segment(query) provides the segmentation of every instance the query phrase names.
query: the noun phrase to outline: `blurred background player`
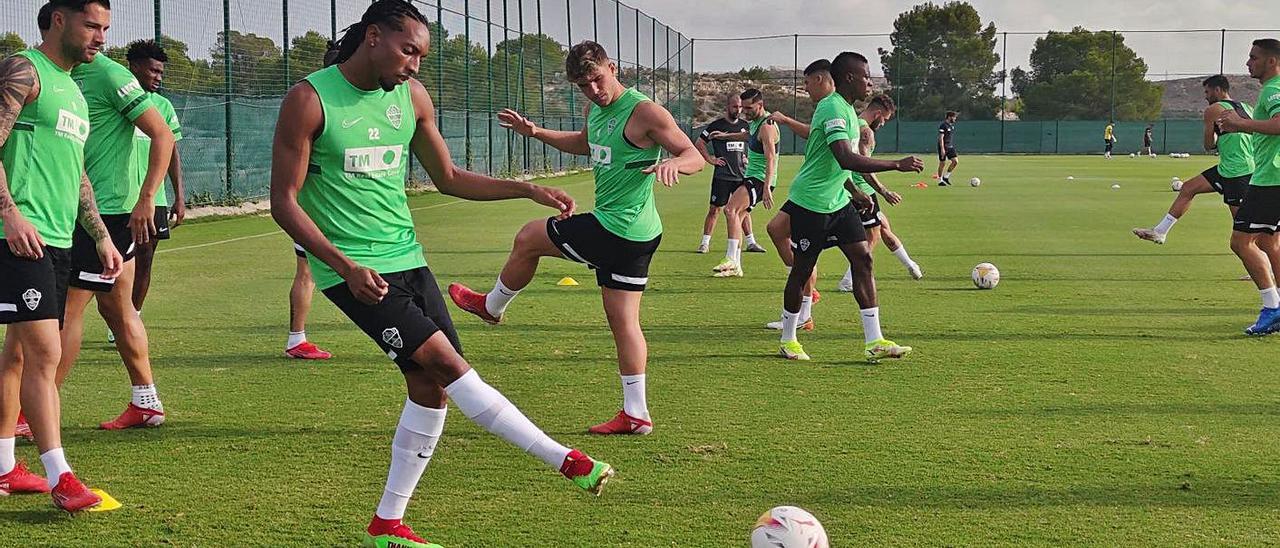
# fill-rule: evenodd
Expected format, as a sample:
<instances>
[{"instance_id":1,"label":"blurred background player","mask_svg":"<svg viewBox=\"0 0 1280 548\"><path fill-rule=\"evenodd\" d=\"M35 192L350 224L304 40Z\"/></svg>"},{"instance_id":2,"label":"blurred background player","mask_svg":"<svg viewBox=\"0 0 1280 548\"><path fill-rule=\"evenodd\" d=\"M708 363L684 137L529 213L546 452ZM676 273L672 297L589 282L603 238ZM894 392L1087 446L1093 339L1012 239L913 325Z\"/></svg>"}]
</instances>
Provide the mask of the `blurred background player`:
<instances>
[{"instance_id":1,"label":"blurred background player","mask_svg":"<svg viewBox=\"0 0 1280 548\"><path fill-rule=\"evenodd\" d=\"M704 223L704 230L697 252L702 254L708 252L717 217L721 214L733 191L743 181L746 162L746 147L748 122L740 118L742 103L737 94L730 94L727 99L724 115L709 124L694 142L695 147L707 163L714 166L708 211ZM726 262L733 256L731 250L726 250ZM750 225L739 227L750 234ZM730 222L726 211L726 222ZM750 223L748 219L739 222Z\"/></svg>"},{"instance_id":2,"label":"blurred background player","mask_svg":"<svg viewBox=\"0 0 1280 548\"><path fill-rule=\"evenodd\" d=\"M958 113L954 111L946 111L944 119L939 126L938 151L939 164L937 175L939 179L939 186L951 186L950 177L954 172L958 164L958 156L954 144L954 131ZM949 160L949 166L946 165Z\"/></svg>"},{"instance_id":3,"label":"blurred background player","mask_svg":"<svg viewBox=\"0 0 1280 548\"><path fill-rule=\"evenodd\" d=\"M1148 124L1144 130L1143 141L1143 148L1141 153L1152 158L1156 156L1153 149L1153 124Z\"/></svg>"},{"instance_id":4,"label":"blurred background player","mask_svg":"<svg viewBox=\"0 0 1280 548\"><path fill-rule=\"evenodd\" d=\"M1112 157L1112 152L1116 139L1114 132L1114 122L1109 120L1104 129L1104 158L1109 159Z\"/></svg>"},{"instance_id":5,"label":"blurred background player","mask_svg":"<svg viewBox=\"0 0 1280 548\"><path fill-rule=\"evenodd\" d=\"M763 93L756 89L748 89L741 94L744 118L749 122L747 148L748 161L743 181L732 192L728 203L724 209L728 221L729 243L728 249L734 251L731 258L727 252L725 260L715 268L715 277L743 277L741 253L738 244L744 226L748 230L751 225L750 212L758 204L762 203L770 210L773 203L772 192L776 184L778 130L775 123L769 120L765 110ZM747 251L764 251L748 234Z\"/></svg>"}]
</instances>

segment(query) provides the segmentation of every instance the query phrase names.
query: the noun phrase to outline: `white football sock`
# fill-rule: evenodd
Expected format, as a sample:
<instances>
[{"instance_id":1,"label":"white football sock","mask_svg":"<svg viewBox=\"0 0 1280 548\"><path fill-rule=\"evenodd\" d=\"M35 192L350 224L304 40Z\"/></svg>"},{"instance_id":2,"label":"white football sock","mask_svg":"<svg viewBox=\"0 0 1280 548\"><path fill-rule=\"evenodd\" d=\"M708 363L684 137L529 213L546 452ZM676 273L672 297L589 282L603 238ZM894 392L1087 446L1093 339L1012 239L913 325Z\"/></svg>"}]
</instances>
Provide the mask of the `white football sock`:
<instances>
[{"instance_id":1,"label":"white football sock","mask_svg":"<svg viewBox=\"0 0 1280 548\"><path fill-rule=\"evenodd\" d=\"M738 239L727 239L727 245L725 258L729 260L737 261L737 253L739 241Z\"/></svg>"},{"instance_id":2,"label":"white football sock","mask_svg":"<svg viewBox=\"0 0 1280 548\"><path fill-rule=\"evenodd\" d=\"M869 343L883 338L879 316L879 310L877 306L872 308L862 309L861 313L865 342Z\"/></svg>"},{"instance_id":3,"label":"white football sock","mask_svg":"<svg viewBox=\"0 0 1280 548\"><path fill-rule=\"evenodd\" d=\"M623 411L631 417L649 420L649 411L647 407L646 394L646 374L639 374L637 375L621 375L621 379L623 387L624 402Z\"/></svg>"},{"instance_id":4,"label":"white football sock","mask_svg":"<svg viewBox=\"0 0 1280 548\"><path fill-rule=\"evenodd\" d=\"M948 171L944 171L942 175L942 179L944 180L948 180L951 174L952 173Z\"/></svg>"},{"instance_id":5,"label":"white football sock","mask_svg":"<svg viewBox=\"0 0 1280 548\"><path fill-rule=\"evenodd\" d=\"M466 416L481 427L540 459L555 470L559 470L570 450L552 439L539 429L502 394L482 380L475 370L471 370L445 388L447 395Z\"/></svg>"},{"instance_id":6,"label":"white football sock","mask_svg":"<svg viewBox=\"0 0 1280 548\"><path fill-rule=\"evenodd\" d=\"M136 385L132 387L132 402L135 406L146 409L163 410L163 406L158 397L157 391L153 383L148 385Z\"/></svg>"},{"instance_id":7,"label":"white football sock","mask_svg":"<svg viewBox=\"0 0 1280 548\"><path fill-rule=\"evenodd\" d=\"M842 278L840 283L843 285L852 285L853 276L852 271L850 266L846 271Z\"/></svg>"},{"instance_id":8,"label":"white football sock","mask_svg":"<svg viewBox=\"0 0 1280 548\"><path fill-rule=\"evenodd\" d=\"M1162 235L1167 234L1175 223L1178 221L1178 218L1171 216L1173 215L1166 214L1159 224L1154 227L1154 231Z\"/></svg>"},{"instance_id":9,"label":"white football sock","mask_svg":"<svg viewBox=\"0 0 1280 548\"><path fill-rule=\"evenodd\" d=\"M307 341L305 330L296 332L290 331L286 345L286 350L291 349Z\"/></svg>"},{"instance_id":10,"label":"white football sock","mask_svg":"<svg viewBox=\"0 0 1280 548\"><path fill-rule=\"evenodd\" d=\"M702 239L700 245L704 247L709 246L712 236L709 234L704 234L703 236L702 234Z\"/></svg>"},{"instance_id":11,"label":"white football sock","mask_svg":"<svg viewBox=\"0 0 1280 548\"><path fill-rule=\"evenodd\" d=\"M499 277L495 284L494 288L486 295L485 307L489 314L495 317L501 317L509 304L518 294L520 290L514 290L506 287Z\"/></svg>"},{"instance_id":12,"label":"white football sock","mask_svg":"<svg viewBox=\"0 0 1280 548\"><path fill-rule=\"evenodd\" d=\"M447 408L438 409L423 407L407 399L393 440L391 462L383 495L376 511L377 518L396 520L403 518L408 502L427 467L442 433L445 423Z\"/></svg>"},{"instance_id":13,"label":"white football sock","mask_svg":"<svg viewBox=\"0 0 1280 548\"><path fill-rule=\"evenodd\" d=\"M65 454L63 448L59 447L51 450L40 455L40 459L45 470L47 485L51 490L56 486L61 475L72 470L65 458Z\"/></svg>"},{"instance_id":14,"label":"white football sock","mask_svg":"<svg viewBox=\"0 0 1280 548\"><path fill-rule=\"evenodd\" d=\"M1280 294L1275 287L1260 290L1263 306L1266 308L1276 308L1280 307Z\"/></svg>"},{"instance_id":15,"label":"white football sock","mask_svg":"<svg viewBox=\"0 0 1280 548\"><path fill-rule=\"evenodd\" d=\"M749 233L745 235L745 242L746 246L753 246L758 245L755 239L753 234Z\"/></svg>"},{"instance_id":16,"label":"white football sock","mask_svg":"<svg viewBox=\"0 0 1280 548\"><path fill-rule=\"evenodd\" d=\"M904 266L911 267L915 262L910 258L904 245L900 245L897 249L892 251L894 255Z\"/></svg>"},{"instance_id":17,"label":"white football sock","mask_svg":"<svg viewBox=\"0 0 1280 548\"><path fill-rule=\"evenodd\" d=\"M800 323L807 322L811 317L811 311L813 304L812 294L802 297L800 310L798 320Z\"/></svg>"},{"instance_id":18,"label":"white football sock","mask_svg":"<svg viewBox=\"0 0 1280 548\"><path fill-rule=\"evenodd\" d=\"M799 311L794 313L786 311L784 307L782 315L782 330L781 341L785 342L797 340L796 332L800 315Z\"/></svg>"},{"instance_id":19,"label":"white football sock","mask_svg":"<svg viewBox=\"0 0 1280 548\"><path fill-rule=\"evenodd\" d=\"M7 474L13 470L16 465L15 446L16 438L12 437L8 438L0 438L0 475Z\"/></svg>"}]
</instances>

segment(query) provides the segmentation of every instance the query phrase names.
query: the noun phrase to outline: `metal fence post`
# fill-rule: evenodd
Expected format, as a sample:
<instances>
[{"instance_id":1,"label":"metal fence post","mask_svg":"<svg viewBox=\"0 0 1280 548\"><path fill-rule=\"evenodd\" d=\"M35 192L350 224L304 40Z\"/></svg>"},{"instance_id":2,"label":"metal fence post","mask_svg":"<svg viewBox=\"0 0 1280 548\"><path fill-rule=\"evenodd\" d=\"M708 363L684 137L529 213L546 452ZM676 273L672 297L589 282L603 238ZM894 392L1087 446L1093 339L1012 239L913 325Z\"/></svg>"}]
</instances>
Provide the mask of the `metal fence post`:
<instances>
[{"instance_id":1,"label":"metal fence post","mask_svg":"<svg viewBox=\"0 0 1280 548\"><path fill-rule=\"evenodd\" d=\"M793 95L792 116L798 116L798 94L796 90L798 87L798 75L799 71L798 62L798 34L793 34L793 87L790 93ZM792 132L792 147L791 147L793 154L797 149L798 145L798 141L796 133Z\"/></svg>"},{"instance_id":2,"label":"metal fence post","mask_svg":"<svg viewBox=\"0 0 1280 548\"><path fill-rule=\"evenodd\" d=\"M671 80L670 61L671 57L670 46L670 27L664 24L664 49L666 57L664 64L666 95L665 105L672 102L671 93Z\"/></svg>"},{"instance_id":3,"label":"metal fence post","mask_svg":"<svg viewBox=\"0 0 1280 548\"><path fill-rule=\"evenodd\" d=\"M570 49L573 45L571 8L571 0L565 0L565 10L567 30L566 38ZM572 83L567 87L568 101L568 111L567 115L572 121L576 114L574 87ZM558 161L562 169L564 164L563 157L563 152L557 149ZM573 156L572 161L576 163L577 159ZM564 129L561 125L560 129Z\"/></svg>"},{"instance_id":4,"label":"metal fence post","mask_svg":"<svg viewBox=\"0 0 1280 548\"><path fill-rule=\"evenodd\" d=\"M523 0L517 0L519 23L519 58L520 62L519 71L519 95L518 102L521 106L523 111L527 111L528 107L525 87L527 78L525 52L525 38L523 14ZM531 165L529 159L530 146L528 137L522 137L523 168L525 173L529 173Z\"/></svg>"},{"instance_id":5,"label":"metal fence post","mask_svg":"<svg viewBox=\"0 0 1280 548\"><path fill-rule=\"evenodd\" d=\"M636 77L635 88L641 91L642 76L639 43L640 45L640 23L639 18L640 14L639 10L635 10L635 51Z\"/></svg>"},{"instance_id":6,"label":"metal fence post","mask_svg":"<svg viewBox=\"0 0 1280 548\"><path fill-rule=\"evenodd\" d=\"M689 100L689 128L692 133L695 123L696 113L695 103L696 101L696 72L695 65L696 39L691 38L689 43L690 51L690 72L689 77L690 81Z\"/></svg>"},{"instance_id":7,"label":"metal fence post","mask_svg":"<svg viewBox=\"0 0 1280 548\"><path fill-rule=\"evenodd\" d=\"M511 103L511 45L509 39L509 24L508 22L509 4L508 0L503 0L503 43L506 47L504 54L504 86L505 108L519 109L519 105ZM506 141L506 172L508 176L512 173L512 157L514 153L513 134L509 132Z\"/></svg>"},{"instance_id":8,"label":"metal fence post","mask_svg":"<svg viewBox=\"0 0 1280 548\"><path fill-rule=\"evenodd\" d=\"M487 137L487 148L486 173L494 176L493 159L493 137L494 127L491 119L494 114L493 95L493 63L494 55L492 39L492 2L486 0L486 48L488 56L487 69L487 104L488 114L486 119L487 123L486 133Z\"/></svg>"},{"instance_id":9,"label":"metal fence post","mask_svg":"<svg viewBox=\"0 0 1280 548\"><path fill-rule=\"evenodd\" d=\"M336 41L337 39L336 34L337 30L336 25L336 12L337 14L336 0L330 0L330 17L331 35L330 40Z\"/></svg>"},{"instance_id":10,"label":"metal fence post","mask_svg":"<svg viewBox=\"0 0 1280 548\"><path fill-rule=\"evenodd\" d=\"M657 81L656 74L656 19L650 16L651 22L651 63L650 67L651 79L651 96L656 96L656 85Z\"/></svg>"},{"instance_id":11,"label":"metal fence post","mask_svg":"<svg viewBox=\"0 0 1280 548\"><path fill-rule=\"evenodd\" d=\"M1111 98L1110 121L1114 122L1115 118L1115 101L1116 87L1115 70L1117 42L1117 32L1113 30L1112 33L1111 70Z\"/></svg>"},{"instance_id":12,"label":"metal fence post","mask_svg":"<svg viewBox=\"0 0 1280 548\"><path fill-rule=\"evenodd\" d=\"M232 173L234 166L233 147L232 94L233 90L231 65L230 6L230 0L223 0L223 36L224 44L223 48L224 62L224 130L225 162L225 180L224 197L229 198L233 192Z\"/></svg>"},{"instance_id":13,"label":"metal fence post","mask_svg":"<svg viewBox=\"0 0 1280 548\"><path fill-rule=\"evenodd\" d=\"M1001 141L1000 152L1006 152L1005 147L1006 138L1005 133L1005 123L1008 115L1007 110L1007 93L1006 84L1008 80L1007 58L1008 32L1003 33L1002 55L1001 59L1002 63L1001 100L1001 116L1000 120L1001 136Z\"/></svg>"},{"instance_id":14,"label":"metal fence post","mask_svg":"<svg viewBox=\"0 0 1280 548\"><path fill-rule=\"evenodd\" d=\"M161 0L153 0L153 7L154 38L157 43L161 43L162 39L162 19Z\"/></svg>"},{"instance_id":15,"label":"metal fence post","mask_svg":"<svg viewBox=\"0 0 1280 548\"><path fill-rule=\"evenodd\" d=\"M471 74L470 51L471 47L470 32L470 0L463 0L464 20L464 49L463 53L464 75L464 125L465 143L464 147L465 161L465 167L468 171L473 169L473 160L471 106Z\"/></svg>"},{"instance_id":16,"label":"metal fence post","mask_svg":"<svg viewBox=\"0 0 1280 548\"><path fill-rule=\"evenodd\" d=\"M539 46L537 50L538 60L538 89L541 123L545 128L548 120L546 109L546 103L545 90L546 82L543 49L542 45L543 41L546 37L543 34L541 0L536 0L535 6L536 12L537 37ZM548 154L548 146L544 141L541 145L542 150L540 171L544 171L549 169Z\"/></svg>"},{"instance_id":17,"label":"metal fence post","mask_svg":"<svg viewBox=\"0 0 1280 548\"><path fill-rule=\"evenodd\" d=\"M444 109L447 105L444 95L444 70L443 66L444 62L444 42L443 9L442 3L437 5L437 24L440 31L436 33L437 71L437 92L436 99L439 103L436 108L437 126L443 138L445 132L444 129L443 119Z\"/></svg>"},{"instance_id":18,"label":"metal fence post","mask_svg":"<svg viewBox=\"0 0 1280 548\"><path fill-rule=\"evenodd\" d=\"M290 77L289 18L288 0L282 0L282 19L283 41L282 45L283 61L283 69L285 89L289 87L291 81Z\"/></svg>"},{"instance_id":19,"label":"metal fence post","mask_svg":"<svg viewBox=\"0 0 1280 548\"><path fill-rule=\"evenodd\" d=\"M1225 41L1226 29L1221 29L1220 40L1220 59L1219 74L1223 74L1225 71Z\"/></svg>"},{"instance_id":20,"label":"metal fence post","mask_svg":"<svg viewBox=\"0 0 1280 548\"><path fill-rule=\"evenodd\" d=\"M621 54L621 4L620 0L615 0L615 45L614 58L619 60L619 78L622 79Z\"/></svg>"},{"instance_id":21,"label":"metal fence post","mask_svg":"<svg viewBox=\"0 0 1280 548\"><path fill-rule=\"evenodd\" d=\"M597 5L595 0L591 0L592 2L592 15L593 37L593 41L599 43L598 28L598 20Z\"/></svg>"}]
</instances>

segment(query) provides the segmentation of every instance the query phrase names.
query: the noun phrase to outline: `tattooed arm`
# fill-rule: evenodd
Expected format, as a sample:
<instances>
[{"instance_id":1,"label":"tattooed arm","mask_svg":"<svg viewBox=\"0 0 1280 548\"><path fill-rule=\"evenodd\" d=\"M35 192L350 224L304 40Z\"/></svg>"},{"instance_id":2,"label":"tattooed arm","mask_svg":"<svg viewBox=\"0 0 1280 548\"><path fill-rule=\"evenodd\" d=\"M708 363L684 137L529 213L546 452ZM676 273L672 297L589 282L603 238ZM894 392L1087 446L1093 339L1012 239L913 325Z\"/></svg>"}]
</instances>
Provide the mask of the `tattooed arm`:
<instances>
[{"instance_id":1,"label":"tattooed arm","mask_svg":"<svg viewBox=\"0 0 1280 548\"><path fill-rule=\"evenodd\" d=\"M25 105L33 101L39 94L39 84L34 66L24 57L12 56L0 61L0 146L6 143L12 132L15 122ZM36 260L43 256L43 243L35 227L21 214L10 192L6 167L0 162L0 218L3 222L3 236L13 254L18 257Z\"/></svg>"},{"instance_id":2,"label":"tattooed arm","mask_svg":"<svg viewBox=\"0 0 1280 548\"><path fill-rule=\"evenodd\" d=\"M119 275L123 265L123 259L113 242L99 214L91 182L86 173L82 173L78 207L78 222L82 229L91 236L96 243L96 248L101 262L104 266L102 277L108 279L112 279Z\"/></svg>"}]
</instances>

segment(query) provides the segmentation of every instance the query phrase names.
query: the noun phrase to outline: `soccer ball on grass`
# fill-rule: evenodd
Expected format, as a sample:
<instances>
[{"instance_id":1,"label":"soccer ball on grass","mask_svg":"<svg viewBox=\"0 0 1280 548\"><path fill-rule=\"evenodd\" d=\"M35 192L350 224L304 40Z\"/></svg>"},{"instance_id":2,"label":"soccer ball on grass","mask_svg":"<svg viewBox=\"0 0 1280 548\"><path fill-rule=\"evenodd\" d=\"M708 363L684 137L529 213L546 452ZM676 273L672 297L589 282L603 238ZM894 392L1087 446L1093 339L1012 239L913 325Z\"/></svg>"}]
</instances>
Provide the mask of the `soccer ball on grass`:
<instances>
[{"instance_id":1,"label":"soccer ball on grass","mask_svg":"<svg viewBox=\"0 0 1280 548\"><path fill-rule=\"evenodd\" d=\"M990 263L981 263L974 267L971 275L974 285L980 289L993 289L999 284L1000 278L1000 273L996 266Z\"/></svg>"}]
</instances>

